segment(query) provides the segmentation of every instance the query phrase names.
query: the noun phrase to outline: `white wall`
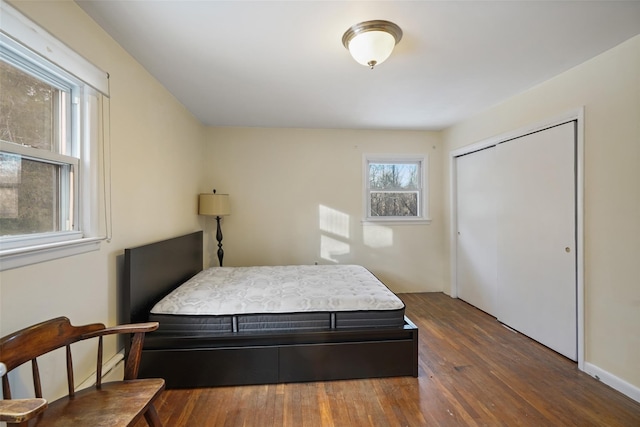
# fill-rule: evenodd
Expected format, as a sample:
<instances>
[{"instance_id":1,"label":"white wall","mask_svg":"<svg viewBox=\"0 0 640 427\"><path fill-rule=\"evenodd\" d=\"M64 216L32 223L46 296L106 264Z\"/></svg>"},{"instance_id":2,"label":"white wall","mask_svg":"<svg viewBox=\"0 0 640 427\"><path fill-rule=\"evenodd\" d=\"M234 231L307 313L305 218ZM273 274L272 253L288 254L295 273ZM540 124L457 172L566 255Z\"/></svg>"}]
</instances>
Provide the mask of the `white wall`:
<instances>
[{"instance_id":1,"label":"white wall","mask_svg":"<svg viewBox=\"0 0 640 427\"><path fill-rule=\"evenodd\" d=\"M636 398L640 398L640 291L638 271L640 254L640 35L526 92L450 128L443 133L446 153L463 146L549 119L581 106L585 108L584 142L585 146L585 272L585 360L588 371L601 377L606 376L609 382ZM444 167L445 185L445 207L449 206L449 164L446 158ZM445 270L447 283L450 270L448 266ZM448 230L449 211L445 216Z\"/></svg>"},{"instance_id":2,"label":"white wall","mask_svg":"<svg viewBox=\"0 0 640 427\"><path fill-rule=\"evenodd\" d=\"M189 112L72 1L18 1L11 4L89 60L110 74L111 92L111 135L113 238L110 242L103 242L99 251L6 271L0 273L0 336L35 323L60 315L68 316L74 324L97 322L116 324L116 287L119 282L121 256L125 248L199 229L204 225L195 213L203 175L202 153L206 130ZM56 364L47 362L41 364L46 398L59 394L65 363L61 354ZM76 357L76 379L79 384L95 367L95 350L91 349L91 357ZM115 339L105 343L105 361L116 352Z\"/></svg>"},{"instance_id":3,"label":"white wall","mask_svg":"<svg viewBox=\"0 0 640 427\"><path fill-rule=\"evenodd\" d=\"M356 263L368 268L396 292L414 292L441 291L443 284L443 242L441 155L440 134L430 132L225 128L210 128L206 147L208 192L215 188L218 192L230 194L232 214L223 220L225 266L253 265L335 263ZM425 225L362 226L363 205L362 171L363 153L427 154L429 158L430 199L432 224ZM216 265L214 233L215 220L207 222L207 240L212 253L209 261Z\"/></svg>"}]
</instances>

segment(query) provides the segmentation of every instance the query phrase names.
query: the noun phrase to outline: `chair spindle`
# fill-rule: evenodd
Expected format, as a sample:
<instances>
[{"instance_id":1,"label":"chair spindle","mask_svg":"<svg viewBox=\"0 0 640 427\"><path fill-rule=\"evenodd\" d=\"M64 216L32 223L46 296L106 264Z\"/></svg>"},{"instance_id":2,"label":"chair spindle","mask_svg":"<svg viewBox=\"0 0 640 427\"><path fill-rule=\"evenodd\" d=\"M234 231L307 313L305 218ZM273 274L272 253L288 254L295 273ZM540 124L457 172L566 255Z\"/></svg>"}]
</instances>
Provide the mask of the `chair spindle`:
<instances>
[{"instance_id":1,"label":"chair spindle","mask_svg":"<svg viewBox=\"0 0 640 427\"><path fill-rule=\"evenodd\" d=\"M98 339L98 351L97 358L96 381L96 388L100 389L102 384L101 382L102 376L102 372L103 350L103 338L101 335Z\"/></svg>"},{"instance_id":2,"label":"chair spindle","mask_svg":"<svg viewBox=\"0 0 640 427\"><path fill-rule=\"evenodd\" d=\"M70 345L67 345L66 348L67 372L68 390L68 394L71 399L75 396L73 370L72 358Z\"/></svg>"},{"instance_id":3,"label":"chair spindle","mask_svg":"<svg viewBox=\"0 0 640 427\"><path fill-rule=\"evenodd\" d=\"M42 394L41 379L40 379L38 363L36 358L35 358L31 360L32 370L33 381L34 385L34 389L35 397L38 398L42 398Z\"/></svg>"}]
</instances>

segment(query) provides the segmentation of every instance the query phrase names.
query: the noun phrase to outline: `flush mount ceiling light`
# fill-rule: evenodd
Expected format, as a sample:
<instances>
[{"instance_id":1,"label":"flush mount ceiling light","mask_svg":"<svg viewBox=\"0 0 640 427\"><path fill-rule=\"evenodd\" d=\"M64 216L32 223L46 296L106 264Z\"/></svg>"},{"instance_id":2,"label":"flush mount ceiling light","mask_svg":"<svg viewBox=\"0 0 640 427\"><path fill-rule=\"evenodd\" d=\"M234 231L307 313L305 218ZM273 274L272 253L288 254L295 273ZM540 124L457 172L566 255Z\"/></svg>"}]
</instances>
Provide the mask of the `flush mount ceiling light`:
<instances>
[{"instance_id":1,"label":"flush mount ceiling light","mask_svg":"<svg viewBox=\"0 0 640 427\"><path fill-rule=\"evenodd\" d=\"M401 28L397 25L391 22L383 20L374 20L359 23L349 28L344 34L342 38L343 45L348 49L355 60L362 65L369 66L372 70L376 64L380 64L388 58L396 45L401 39L403 34Z\"/></svg>"}]
</instances>

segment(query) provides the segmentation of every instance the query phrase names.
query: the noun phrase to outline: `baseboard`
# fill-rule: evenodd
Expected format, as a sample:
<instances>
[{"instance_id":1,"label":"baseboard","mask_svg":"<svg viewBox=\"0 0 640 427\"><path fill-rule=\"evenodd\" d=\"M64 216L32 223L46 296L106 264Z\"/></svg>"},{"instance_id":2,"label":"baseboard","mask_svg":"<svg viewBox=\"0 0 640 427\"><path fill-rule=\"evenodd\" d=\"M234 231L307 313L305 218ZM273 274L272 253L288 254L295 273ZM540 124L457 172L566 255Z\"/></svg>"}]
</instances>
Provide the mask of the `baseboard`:
<instances>
[{"instance_id":1,"label":"baseboard","mask_svg":"<svg viewBox=\"0 0 640 427\"><path fill-rule=\"evenodd\" d=\"M634 400L640 403L640 388L627 382L620 378L592 364L585 362L584 365L584 371L598 380L604 383Z\"/></svg>"},{"instance_id":2,"label":"baseboard","mask_svg":"<svg viewBox=\"0 0 640 427\"><path fill-rule=\"evenodd\" d=\"M123 377L124 349L116 354L105 363L103 364L102 373L102 378L103 382L122 380ZM94 371L86 380L76 387L76 392L96 384L96 372Z\"/></svg>"}]
</instances>

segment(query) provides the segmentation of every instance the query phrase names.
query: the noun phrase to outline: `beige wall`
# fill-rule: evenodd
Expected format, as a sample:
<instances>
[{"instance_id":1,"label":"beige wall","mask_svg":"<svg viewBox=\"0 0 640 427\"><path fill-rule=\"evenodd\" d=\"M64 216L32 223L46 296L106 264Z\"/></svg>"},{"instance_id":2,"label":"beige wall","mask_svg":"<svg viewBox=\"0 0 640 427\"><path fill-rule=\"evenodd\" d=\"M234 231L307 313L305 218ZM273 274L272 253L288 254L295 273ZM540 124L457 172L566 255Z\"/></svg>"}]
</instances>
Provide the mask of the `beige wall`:
<instances>
[{"instance_id":1,"label":"beige wall","mask_svg":"<svg viewBox=\"0 0 640 427\"><path fill-rule=\"evenodd\" d=\"M225 265L313 264L352 263L364 265L396 292L442 291L443 259L442 183L441 178L442 153L439 134L427 132L277 129L210 128L206 150L208 191L215 188L220 192L230 194L232 214L223 221ZM432 223L428 225L368 226L361 223L363 217L362 174L363 153L427 154L429 158L430 199ZM215 222L212 218L207 224L209 247L215 249L212 232ZM211 264L218 261L211 255Z\"/></svg>"},{"instance_id":2,"label":"beige wall","mask_svg":"<svg viewBox=\"0 0 640 427\"><path fill-rule=\"evenodd\" d=\"M584 134L585 154L584 206L585 268L585 361L636 387L640 387L640 281L638 273L640 252L640 35L575 68L497 106L454 126L443 133L446 154L457 148L545 120L582 106L585 110ZM445 158L445 206L449 206L449 163ZM449 266L445 270L448 284ZM446 212L447 229L450 215Z\"/></svg>"},{"instance_id":3,"label":"beige wall","mask_svg":"<svg viewBox=\"0 0 640 427\"><path fill-rule=\"evenodd\" d=\"M190 113L73 2L19 2L10 3L89 60L110 74L111 92L111 131L113 239L109 242L103 242L99 251L6 271L0 273L0 336L28 325L60 315L66 315L76 324L91 322L116 323L116 286L119 281L119 257L125 248L199 229L203 226L196 214L196 196L200 189L203 172L202 154L205 129ZM81 382L92 369L78 357L81 367L76 379ZM47 362L40 369L48 376L62 380L61 376L51 371ZM114 340L106 346L105 361L116 352ZM59 372L64 366L64 361L57 366ZM58 392L46 390L49 396Z\"/></svg>"}]
</instances>

